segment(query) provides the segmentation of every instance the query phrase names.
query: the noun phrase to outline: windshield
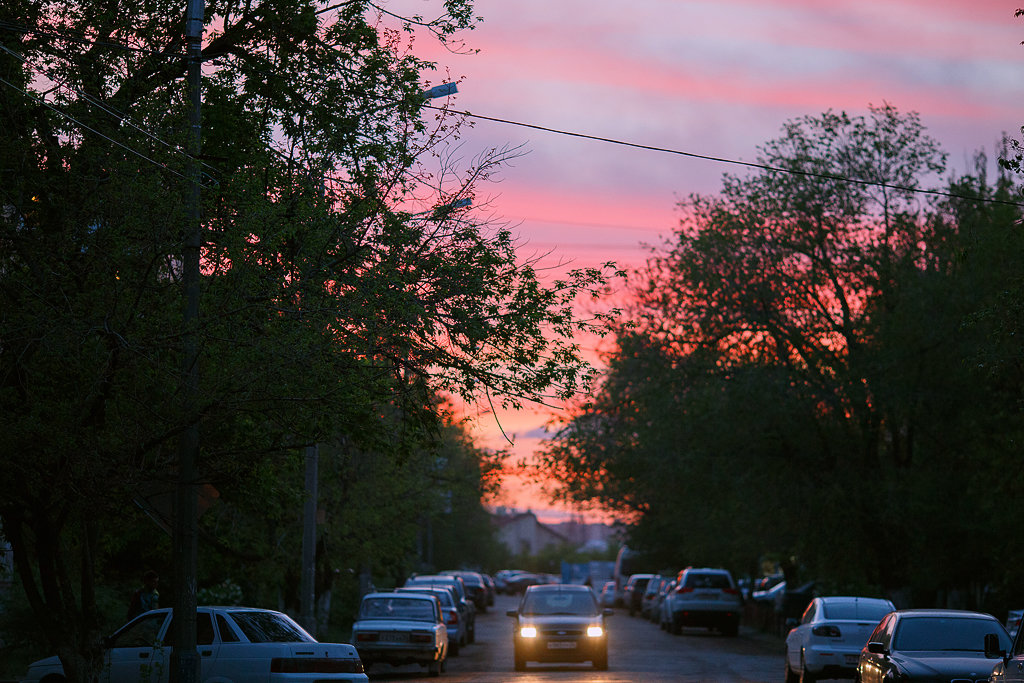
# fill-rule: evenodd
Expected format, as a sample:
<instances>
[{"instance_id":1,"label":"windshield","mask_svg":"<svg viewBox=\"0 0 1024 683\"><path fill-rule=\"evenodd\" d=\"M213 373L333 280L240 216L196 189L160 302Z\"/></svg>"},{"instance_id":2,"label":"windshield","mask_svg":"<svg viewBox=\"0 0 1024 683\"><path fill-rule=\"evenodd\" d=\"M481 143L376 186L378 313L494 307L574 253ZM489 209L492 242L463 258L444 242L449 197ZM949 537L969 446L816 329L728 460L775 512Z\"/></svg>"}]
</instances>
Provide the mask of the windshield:
<instances>
[{"instance_id":1,"label":"windshield","mask_svg":"<svg viewBox=\"0 0 1024 683\"><path fill-rule=\"evenodd\" d=\"M388 596L388 597L365 598L361 604L359 616L360 619L398 619L433 622L437 620L433 605L429 600Z\"/></svg>"},{"instance_id":2,"label":"windshield","mask_svg":"<svg viewBox=\"0 0 1024 683\"><path fill-rule=\"evenodd\" d=\"M520 612L525 615L596 615L598 611L597 604L592 594L588 591L535 591L526 593Z\"/></svg>"},{"instance_id":3,"label":"windshield","mask_svg":"<svg viewBox=\"0 0 1024 683\"><path fill-rule=\"evenodd\" d=\"M953 651L984 652L984 636L991 633L999 636L1001 648L1007 651L1011 648L1009 637L999 623L994 620L975 618L941 617L915 617L902 619L895 634L893 651Z\"/></svg>"}]
</instances>

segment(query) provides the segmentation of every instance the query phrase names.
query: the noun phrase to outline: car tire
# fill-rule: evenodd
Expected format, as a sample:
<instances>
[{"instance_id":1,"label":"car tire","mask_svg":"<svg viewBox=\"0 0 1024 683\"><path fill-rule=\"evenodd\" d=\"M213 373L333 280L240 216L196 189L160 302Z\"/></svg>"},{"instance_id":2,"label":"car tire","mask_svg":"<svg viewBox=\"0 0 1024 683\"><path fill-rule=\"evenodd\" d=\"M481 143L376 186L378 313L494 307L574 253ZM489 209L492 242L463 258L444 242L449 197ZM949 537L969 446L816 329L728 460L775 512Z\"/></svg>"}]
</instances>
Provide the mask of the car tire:
<instances>
[{"instance_id":1,"label":"car tire","mask_svg":"<svg viewBox=\"0 0 1024 683\"><path fill-rule=\"evenodd\" d=\"M682 632L682 623L673 616L670 620L669 625L669 629L672 634L676 635L680 635Z\"/></svg>"},{"instance_id":2,"label":"car tire","mask_svg":"<svg viewBox=\"0 0 1024 683\"><path fill-rule=\"evenodd\" d=\"M526 670L526 661L517 648L514 653L514 667L515 671L520 672Z\"/></svg>"},{"instance_id":3,"label":"car tire","mask_svg":"<svg viewBox=\"0 0 1024 683\"><path fill-rule=\"evenodd\" d=\"M789 661L788 652L786 656L785 667L785 683L799 683L799 676L794 672L790 666Z\"/></svg>"},{"instance_id":4,"label":"car tire","mask_svg":"<svg viewBox=\"0 0 1024 683\"><path fill-rule=\"evenodd\" d=\"M450 642L449 651L450 656L458 656L460 651L460 642L456 641L451 643Z\"/></svg>"},{"instance_id":5,"label":"car tire","mask_svg":"<svg viewBox=\"0 0 1024 683\"><path fill-rule=\"evenodd\" d=\"M608 656L607 649L605 649L595 657L593 661L593 665L596 670L605 671L608 669Z\"/></svg>"},{"instance_id":6,"label":"car tire","mask_svg":"<svg viewBox=\"0 0 1024 683\"><path fill-rule=\"evenodd\" d=\"M804 658L801 655L801 670L799 678L799 683L816 683L817 679L817 676L808 671Z\"/></svg>"},{"instance_id":7,"label":"car tire","mask_svg":"<svg viewBox=\"0 0 1024 683\"><path fill-rule=\"evenodd\" d=\"M471 644L475 642L475 623L468 629L467 643Z\"/></svg>"}]
</instances>

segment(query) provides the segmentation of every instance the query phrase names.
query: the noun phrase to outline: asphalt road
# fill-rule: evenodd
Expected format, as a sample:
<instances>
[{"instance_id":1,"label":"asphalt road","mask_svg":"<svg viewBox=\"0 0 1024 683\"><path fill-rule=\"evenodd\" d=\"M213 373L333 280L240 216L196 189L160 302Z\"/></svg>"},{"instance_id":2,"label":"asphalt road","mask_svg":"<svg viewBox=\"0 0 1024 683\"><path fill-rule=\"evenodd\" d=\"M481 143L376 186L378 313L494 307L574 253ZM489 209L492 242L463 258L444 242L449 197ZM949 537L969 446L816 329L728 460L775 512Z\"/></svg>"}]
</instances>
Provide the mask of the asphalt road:
<instances>
[{"instance_id":1,"label":"asphalt road","mask_svg":"<svg viewBox=\"0 0 1024 683\"><path fill-rule=\"evenodd\" d=\"M609 671L596 671L588 664L529 664L526 672L514 672L511 639L512 621L504 612L517 606L517 598L500 596L486 614L478 614L476 642L463 648L459 656L449 659L447 669L438 680L453 682L501 683L507 681L530 683L553 681L665 683L679 681L782 682L784 666L781 641L742 627L738 638L728 638L700 629L684 629L683 635L672 635L659 629L657 625L638 617L630 617L620 608L609 622ZM370 681L409 681L428 677L425 670L414 666L398 667L377 665L370 672Z\"/></svg>"}]
</instances>

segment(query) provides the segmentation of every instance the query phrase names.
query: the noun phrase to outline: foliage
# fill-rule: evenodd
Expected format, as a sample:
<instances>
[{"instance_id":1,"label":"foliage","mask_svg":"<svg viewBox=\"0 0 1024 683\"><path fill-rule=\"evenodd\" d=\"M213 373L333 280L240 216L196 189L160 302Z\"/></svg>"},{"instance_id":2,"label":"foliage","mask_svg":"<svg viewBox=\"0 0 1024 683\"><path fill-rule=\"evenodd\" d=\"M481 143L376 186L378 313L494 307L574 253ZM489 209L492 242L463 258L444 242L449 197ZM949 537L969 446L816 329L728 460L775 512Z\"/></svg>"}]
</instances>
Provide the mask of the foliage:
<instances>
[{"instance_id":1,"label":"foliage","mask_svg":"<svg viewBox=\"0 0 1024 683\"><path fill-rule=\"evenodd\" d=\"M993 485L1008 494L1019 487L1019 477L1003 475L1020 427L1017 351L1004 292L1018 290L1021 257L1020 206L1012 204L1011 183L1004 173L989 183L986 159L980 156L973 176L949 180L944 199L927 201L914 191L943 170L944 155L913 114L901 114L887 104L860 118L832 112L787 123L780 138L761 147L758 163L765 168L744 178L725 175L720 195L690 197L679 229L635 280L635 307L616 329L616 346L591 404L579 405L547 447L544 463L563 483L563 496L604 504L635 519L630 543L669 565L710 564L745 570L760 556L778 553L829 584L915 588L917 599L929 605L955 587L966 589L998 580L1003 570L988 560L1006 533L1003 508L1011 498L990 496Z\"/></svg>"},{"instance_id":2,"label":"foliage","mask_svg":"<svg viewBox=\"0 0 1024 683\"><path fill-rule=\"evenodd\" d=\"M375 456L381 426L409 431L370 474L393 483L399 500L433 455L415 449L436 422L434 395L447 391L468 400L486 395L505 405L571 393L589 374L572 338L594 324L571 313L575 296L602 282L601 271L580 272L543 287L531 264L518 261L508 229L478 222L464 201L516 150L491 150L464 169L445 161L437 171L426 165L457 137L457 119L443 114L428 122L422 114L424 79L433 66L409 54L408 32L423 25L449 46L476 21L467 0L438 0L438 19L398 17L368 0L326 3L313 0L213 1L206 4L203 103L201 318L192 330L182 329L182 263L189 193L188 102L180 4L155 0L100 5L72 0L20 0L6 4L0 35L0 246L0 461L8 475L0 485L0 518L13 545L27 599L72 680L85 680L98 663L102 619L95 596L113 557L126 557L139 532L117 534L146 514L159 521L174 483L179 435L198 422L202 436L201 477L227 507L246 494L230 485L246 481L266 517L286 522L298 496L295 453L306 444L349 442ZM408 536L409 520L379 515L360 528L360 544L399 543ZM200 391L197 401L181 390L183 333L198 340ZM360 466L345 447L328 457L357 496ZM238 557L253 557L254 548L235 547ZM204 525L224 522L213 512Z\"/></svg>"}]
</instances>

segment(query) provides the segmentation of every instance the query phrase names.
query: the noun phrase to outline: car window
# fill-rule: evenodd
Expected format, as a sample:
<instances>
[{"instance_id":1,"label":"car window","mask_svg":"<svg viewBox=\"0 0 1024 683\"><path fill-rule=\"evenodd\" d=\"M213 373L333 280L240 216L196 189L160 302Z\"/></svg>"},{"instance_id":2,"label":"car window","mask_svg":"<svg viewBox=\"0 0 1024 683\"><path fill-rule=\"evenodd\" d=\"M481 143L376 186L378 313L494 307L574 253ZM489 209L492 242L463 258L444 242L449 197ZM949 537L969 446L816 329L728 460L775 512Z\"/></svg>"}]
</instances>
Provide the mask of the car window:
<instances>
[{"instance_id":1,"label":"car window","mask_svg":"<svg viewBox=\"0 0 1024 683\"><path fill-rule=\"evenodd\" d=\"M683 587L687 588L720 589L730 589L732 586L730 581L728 575L717 573L688 573L684 578Z\"/></svg>"},{"instance_id":2,"label":"car window","mask_svg":"<svg viewBox=\"0 0 1024 683\"><path fill-rule=\"evenodd\" d=\"M240 639L223 615L217 613L216 617L217 625L220 636L222 642L240 642Z\"/></svg>"},{"instance_id":3,"label":"car window","mask_svg":"<svg viewBox=\"0 0 1024 683\"><path fill-rule=\"evenodd\" d=\"M1008 636L999 624L993 620L951 617L903 618L895 633L892 650L897 651L955 651L984 652L984 636L991 633L999 635L1001 648L1008 650L1010 645Z\"/></svg>"},{"instance_id":4,"label":"car window","mask_svg":"<svg viewBox=\"0 0 1024 683\"><path fill-rule=\"evenodd\" d=\"M823 604L825 618L835 620L850 620L879 621L887 614L892 611L892 607L884 603L868 602L835 602Z\"/></svg>"},{"instance_id":5,"label":"car window","mask_svg":"<svg viewBox=\"0 0 1024 683\"><path fill-rule=\"evenodd\" d=\"M315 642L315 640L293 622L279 614L271 612L251 611L233 611L228 613L231 618L248 641L255 643L276 642Z\"/></svg>"},{"instance_id":6,"label":"car window","mask_svg":"<svg viewBox=\"0 0 1024 683\"><path fill-rule=\"evenodd\" d=\"M597 603L589 592L579 591L533 591L524 596L521 613L528 615L555 615L560 614L583 615L593 615L598 613Z\"/></svg>"},{"instance_id":7,"label":"car window","mask_svg":"<svg viewBox=\"0 0 1024 683\"><path fill-rule=\"evenodd\" d=\"M890 640L891 633L889 631L894 617L890 615L883 618L881 622L877 625L869 637L869 642L878 642L888 647Z\"/></svg>"},{"instance_id":8,"label":"car window","mask_svg":"<svg viewBox=\"0 0 1024 683\"><path fill-rule=\"evenodd\" d=\"M206 612L198 612L196 619L196 645L211 645L214 641L214 635L212 619L210 613ZM174 628L173 614L162 643L165 647L174 647L176 638L176 634Z\"/></svg>"},{"instance_id":9,"label":"car window","mask_svg":"<svg viewBox=\"0 0 1024 683\"><path fill-rule=\"evenodd\" d=\"M817 601L812 601L807 608L804 613L801 620L801 624L807 624L813 621L815 615L817 611Z\"/></svg>"},{"instance_id":10,"label":"car window","mask_svg":"<svg viewBox=\"0 0 1024 683\"><path fill-rule=\"evenodd\" d=\"M389 597L364 598L361 604L359 616L360 619L402 619L418 621L437 621L433 603L427 600L389 596Z\"/></svg>"},{"instance_id":11,"label":"car window","mask_svg":"<svg viewBox=\"0 0 1024 683\"><path fill-rule=\"evenodd\" d=\"M154 647L157 643L160 629L167 617L167 613L148 614L138 618L113 636L109 645L112 648L141 647Z\"/></svg>"}]
</instances>

